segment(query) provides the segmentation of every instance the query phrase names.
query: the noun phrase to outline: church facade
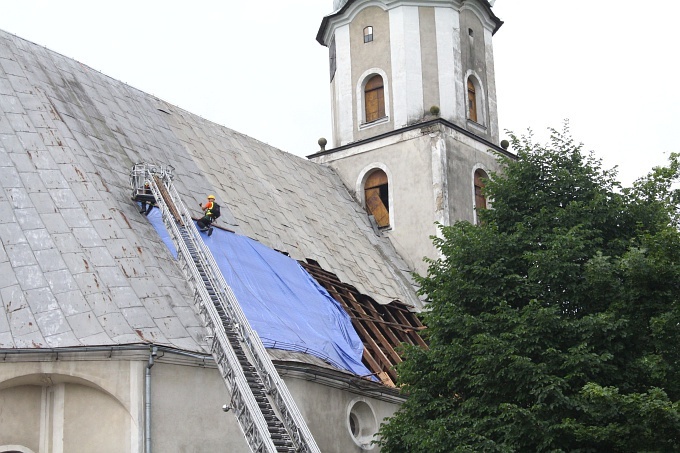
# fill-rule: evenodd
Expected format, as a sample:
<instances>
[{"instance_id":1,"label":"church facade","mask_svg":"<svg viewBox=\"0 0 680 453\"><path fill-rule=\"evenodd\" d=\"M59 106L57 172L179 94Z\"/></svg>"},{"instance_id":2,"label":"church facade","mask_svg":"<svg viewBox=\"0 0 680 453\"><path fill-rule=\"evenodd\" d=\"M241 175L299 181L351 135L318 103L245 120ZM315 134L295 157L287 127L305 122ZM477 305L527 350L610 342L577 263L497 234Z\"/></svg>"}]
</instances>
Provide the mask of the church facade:
<instances>
[{"instance_id":1,"label":"church facade","mask_svg":"<svg viewBox=\"0 0 680 453\"><path fill-rule=\"evenodd\" d=\"M371 442L382 420L395 412L404 398L395 387L399 343L426 345L417 334L423 328L415 315L422 307L410 273L424 271L423 256L437 257L429 236L437 234L436 221L447 226L458 220L476 221L475 210L487 206L481 190L484 178L497 169L496 156L507 152L499 146L491 37L502 24L486 0L439 0L419 1L336 0L333 12L322 20L316 40L329 49L333 136L329 147L303 159L201 118L34 43L0 31L0 187L0 453L251 451L233 414L222 410L231 397L211 355L213 341L194 306L195 292L160 233L130 198L130 167L144 161L173 167L173 183L185 205L196 206L210 193L223 205L215 236L239 235L286 256L291 267L299 267L334 300L364 346L358 357L371 373L359 376L328 361L306 341L306 326L290 328L294 318L281 318L281 328L299 329L301 344L266 347L322 452L380 451ZM257 277L278 280L276 272ZM249 265L235 256L236 268Z\"/></svg>"}]
</instances>

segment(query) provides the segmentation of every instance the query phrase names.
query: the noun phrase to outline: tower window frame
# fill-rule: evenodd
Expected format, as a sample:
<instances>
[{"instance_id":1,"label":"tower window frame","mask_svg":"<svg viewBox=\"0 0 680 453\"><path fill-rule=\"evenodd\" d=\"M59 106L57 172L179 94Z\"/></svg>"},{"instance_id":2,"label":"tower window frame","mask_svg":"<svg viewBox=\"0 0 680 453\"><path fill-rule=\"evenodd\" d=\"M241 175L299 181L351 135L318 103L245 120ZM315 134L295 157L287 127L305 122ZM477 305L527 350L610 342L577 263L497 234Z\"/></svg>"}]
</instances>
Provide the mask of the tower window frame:
<instances>
[{"instance_id":1,"label":"tower window frame","mask_svg":"<svg viewBox=\"0 0 680 453\"><path fill-rule=\"evenodd\" d=\"M479 131L485 131L487 126L487 103L485 90L480 78L473 70L469 70L466 74L464 80L464 85L466 88L466 110L465 114L467 118L468 125Z\"/></svg>"},{"instance_id":2,"label":"tower window frame","mask_svg":"<svg viewBox=\"0 0 680 453\"><path fill-rule=\"evenodd\" d=\"M373 216L379 229L390 228L390 217L389 182L388 176L386 172L379 168L373 168L367 175L363 184L365 207L369 215Z\"/></svg>"},{"instance_id":3,"label":"tower window frame","mask_svg":"<svg viewBox=\"0 0 680 453\"><path fill-rule=\"evenodd\" d=\"M478 225L480 224L479 213L481 210L490 208L490 202L483 192L486 185L485 180L489 180L488 174L482 167L476 167L473 173L473 179L474 219L474 224Z\"/></svg>"},{"instance_id":4,"label":"tower window frame","mask_svg":"<svg viewBox=\"0 0 680 453\"><path fill-rule=\"evenodd\" d=\"M468 113L467 118L475 122L479 122L478 121L477 94L475 85L472 79L472 77L468 77L467 82L467 98L468 104L467 109Z\"/></svg>"},{"instance_id":5,"label":"tower window frame","mask_svg":"<svg viewBox=\"0 0 680 453\"><path fill-rule=\"evenodd\" d=\"M364 43L367 43L372 42L374 37L373 32L373 27L371 26L366 26L363 30L363 35Z\"/></svg>"},{"instance_id":6,"label":"tower window frame","mask_svg":"<svg viewBox=\"0 0 680 453\"><path fill-rule=\"evenodd\" d=\"M382 69L378 67L373 67L365 70L356 80L354 99L356 101L354 112L357 130L360 131L380 126L390 122L390 81L386 72ZM367 83L376 75L382 76L383 85L384 107L384 116L368 123L366 117L366 99L365 90ZM356 190L363 191L362 187L358 187Z\"/></svg>"},{"instance_id":7,"label":"tower window frame","mask_svg":"<svg viewBox=\"0 0 680 453\"><path fill-rule=\"evenodd\" d=\"M363 89L364 107L364 123L370 123L386 117L384 80L381 74L373 74L367 78Z\"/></svg>"}]
</instances>

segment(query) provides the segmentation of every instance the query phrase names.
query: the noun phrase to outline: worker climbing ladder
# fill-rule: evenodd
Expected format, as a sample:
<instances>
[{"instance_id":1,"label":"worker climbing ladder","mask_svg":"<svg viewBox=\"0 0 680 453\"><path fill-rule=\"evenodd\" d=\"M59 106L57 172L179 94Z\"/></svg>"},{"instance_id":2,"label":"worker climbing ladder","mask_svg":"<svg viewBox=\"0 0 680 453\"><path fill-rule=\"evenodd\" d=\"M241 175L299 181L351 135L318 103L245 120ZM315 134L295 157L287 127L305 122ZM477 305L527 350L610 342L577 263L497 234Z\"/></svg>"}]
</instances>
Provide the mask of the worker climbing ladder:
<instances>
[{"instance_id":1,"label":"worker climbing ladder","mask_svg":"<svg viewBox=\"0 0 680 453\"><path fill-rule=\"evenodd\" d=\"M303 418L283 381L280 377L259 337L251 328L235 296L225 280L212 255L200 235L189 212L172 183L172 166L161 167L145 163L134 164L130 177L134 201L155 201L161 213L164 224L177 249L177 258L194 292L194 301L198 312L205 323L211 339L211 351L226 386L231 395L231 401L226 408L233 411L252 452L256 453L293 452L315 453L320 452ZM145 183L149 183L151 195L145 189Z\"/></svg>"}]
</instances>

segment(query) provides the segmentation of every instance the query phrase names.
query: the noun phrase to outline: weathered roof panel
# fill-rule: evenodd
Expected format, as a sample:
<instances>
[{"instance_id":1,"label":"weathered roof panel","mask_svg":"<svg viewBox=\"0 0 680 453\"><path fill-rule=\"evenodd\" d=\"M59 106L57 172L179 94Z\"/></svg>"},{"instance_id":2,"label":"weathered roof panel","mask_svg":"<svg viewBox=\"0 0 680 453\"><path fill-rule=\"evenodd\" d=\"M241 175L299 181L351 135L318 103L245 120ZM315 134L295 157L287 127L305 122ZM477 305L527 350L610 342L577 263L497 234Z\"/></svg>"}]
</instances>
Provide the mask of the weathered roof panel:
<instances>
[{"instance_id":1,"label":"weathered roof panel","mask_svg":"<svg viewBox=\"0 0 680 453\"><path fill-rule=\"evenodd\" d=\"M142 161L175 167L175 185L187 206L196 206L209 193L215 193L223 209L217 225L244 234L300 260L309 258L317 261L344 281L383 304L397 299L413 305L419 302L403 271L406 267L386 239L376 237L365 214L332 170L282 151L183 110L104 75L80 63L12 35L0 31L0 285L0 347L52 347L154 342L188 350L202 350L205 344L201 324L191 309L192 295L183 276L162 240L130 199L129 172L133 164Z\"/></svg>"}]
</instances>

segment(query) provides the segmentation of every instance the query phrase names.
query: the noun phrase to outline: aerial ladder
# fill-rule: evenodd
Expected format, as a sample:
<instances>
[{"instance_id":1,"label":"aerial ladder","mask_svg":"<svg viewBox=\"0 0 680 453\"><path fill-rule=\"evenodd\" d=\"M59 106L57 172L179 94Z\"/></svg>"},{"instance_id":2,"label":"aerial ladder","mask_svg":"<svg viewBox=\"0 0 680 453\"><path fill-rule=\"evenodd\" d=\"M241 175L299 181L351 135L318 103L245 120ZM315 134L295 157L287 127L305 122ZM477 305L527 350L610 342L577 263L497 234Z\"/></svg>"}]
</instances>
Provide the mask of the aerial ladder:
<instances>
[{"instance_id":1,"label":"aerial ladder","mask_svg":"<svg viewBox=\"0 0 680 453\"><path fill-rule=\"evenodd\" d=\"M130 178L134 201L154 202L160 210L164 224L177 249L177 259L194 293L195 308L206 325L212 355L231 397L230 404L222 408L233 412L252 452L257 453L295 452L306 453L321 453L285 384L278 374L258 335L250 326L233 292L226 282L210 251L205 244L188 210L182 201L172 182L174 167L139 163L132 167Z\"/></svg>"}]
</instances>

